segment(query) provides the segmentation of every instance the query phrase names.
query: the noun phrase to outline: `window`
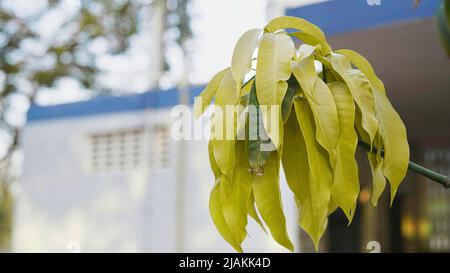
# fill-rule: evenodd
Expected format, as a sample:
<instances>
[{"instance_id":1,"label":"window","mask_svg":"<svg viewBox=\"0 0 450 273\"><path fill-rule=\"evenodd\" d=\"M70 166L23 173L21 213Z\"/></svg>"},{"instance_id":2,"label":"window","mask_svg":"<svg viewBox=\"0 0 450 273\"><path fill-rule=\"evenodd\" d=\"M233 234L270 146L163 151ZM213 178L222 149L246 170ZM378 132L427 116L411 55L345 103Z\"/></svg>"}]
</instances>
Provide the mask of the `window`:
<instances>
[{"instance_id":1,"label":"window","mask_svg":"<svg viewBox=\"0 0 450 273\"><path fill-rule=\"evenodd\" d=\"M128 171L136 168L143 162L142 158L143 138L143 129L134 129L132 130L122 131L91 135L90 137L91 153L90 158L92 171L96 173L107 172L119 172Z\"/></svg>"},{"instance_id":2,"label":"window","mask_svg":"<svg viewBox=\"0 0 450 273\"><path fill-rule=\"evenodd\" d=\"M150 134L149 150L149 162L150 168L154 170L159 169L164 169L169 167L170 161L170 149L169 145L170 135L170 131L169 126L161 124L160 125L156 125L153 129Z\"/></svg>"},{"instance_id":3,"label":"window","mask_svg":"<svg viewBox=\"0 0 450 273\"><path fill-rule=\"evenodd\" d=\"M432 183L427 183L427 213L429 220L430 228L429 232L428 245L429 250L435 252L448 252L450 249L450 192L442 188L442 186ZM430 149L425 152L425 160L426 166L443 174L448 174L450 170L450 147L444 148L436 148Z\"/></svg>"}]
</instances>

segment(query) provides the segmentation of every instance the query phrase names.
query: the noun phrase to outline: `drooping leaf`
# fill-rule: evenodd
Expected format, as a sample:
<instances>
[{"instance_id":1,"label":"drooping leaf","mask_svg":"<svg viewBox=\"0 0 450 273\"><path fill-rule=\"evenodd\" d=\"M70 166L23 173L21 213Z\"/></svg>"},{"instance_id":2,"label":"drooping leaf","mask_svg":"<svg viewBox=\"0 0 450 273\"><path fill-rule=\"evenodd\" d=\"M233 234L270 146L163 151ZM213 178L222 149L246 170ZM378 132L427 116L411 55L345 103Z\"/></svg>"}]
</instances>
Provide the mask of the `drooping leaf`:
<instances>
[{"instance_id":1,"label":"drooping leaf","mask_svg":"<svg viewBox=\"0 0 450 273\"><path fill-rule=\"evenodd\" d=\"M236 122L234 107L238 102L238 90L236 90L236 84L229 69L224 76L217 90L215 101L216 111L214 112L212 130L212 144L214 153L214 157L217 163L217 165L222 174L226 177L228 181L231 181L234 166L236 158L235 153Z\"/></svg>"},{"instance_id":2,"label":"drooping leaf","mask_svg":"<svg viewBox=\"0 0 450 273\"><path fill-rule=\"evenodd\" d=\"M375 154L369 152L368 154L369 162L370 163L373 180L372 185L372 190L371 201L374 206L376 206L381 195L385 188L386 184L386 179L384 175L383 176L382 167L383 159L381 156L379 151Z\"/></svg>"},{"instance_id":3,"label":"drooping leaf","mask_svg":"<svg viewBox=\"0 0 450 273\"><path fill-rule=\"evenodd\" d=\"M279 244L292 251L295 250L287 232L285 215L284 215L279 186L279 177L280 159L277 152L273 151L264 166L264 172L261 176L257 175L253 175L253 189L257 208L261 215L261 216L268 227L272 236Z\"/></svg>"},{"instance_id":4,"label":"drooping leaf","mask_svg":"<svg viewBox=\"0 0 450 273\"><path fill-rule=\"evenodd\" d=\"M331 196L331 190L333 179L333 175L328 153L323 148L316 139L314 116L306 99L294 100L294 108L300 128L300 135L303 139L306 147L306 151L309 168L309 180L300 180L301 186L299 201L301 210L300 226L307 232L313 241L317 251L319 245L319 241L326 229L326 221L329 210L329 204Z\"/></svg>"},{"instance_id":5,"label":"drooping leaf","mask_svg":"<svg viewBox=\"0 0 450 273\"><path fill-rule=\"evenodd\" d=\"M282 83L289 79L291 74L290 65L291 59L294 54L294 44L290 37L284 34L266 33L263 37L260 43L258 54L258 62L256 70L256 89L257 97L262 111L264 125L272 141L277 149L280 145L280 129L278 121L282 117L278 117L281 113L280 105L287 89L287 83Z\"/></svg>"},{"instance_id":6,"label":"drooping leaf","mask_svg":"<svg viewBox=\"0 0 450 273\"><path fill-rule=\"evenodd\" d=\"M252 190L249 197L247 205L248 213L250 217L252 217L263 230L266 234L267 232L265 228L264 225L259 216L255 206L255 200L253 190Z\"/></svg>"},{"instance_id":7,"label":"drooping leaf","mask_svg":"<svg viewBox=\"0 0 450 273\"><path fill-rule=\"evenodd\" d=\"M292 110L287 121L286 120L283 144L282 164L288 186L293 193L298 205L298 217L299 225L302 225L300 220L309 212L303 210L301 205L308 201L307 192L309 188L310 176L310 169L308 161L308 157L306 149L306 145L299 126L295 110ZM308 218L307 217L302 219L304 220ZM303 207L307 209L307 206Z\"/></svg>"},{"instance_id":8,"label":"drooping leaf","mask_svg":"<svg viewBox=\"0 0 450 273\"><path fill-rule=\"evenodd\" d=\"M314 117L317 130L316 129L316 134L317 141L329 152L333 165L334 163L334 156L339 137L339 126L336 106L332 95L328 87L317 75L315 68L313 52L314 52L314 47L305 44L300 47L300 54L297 60L292 63L292 72L299 83L312 110Z\"/></svg>"},{"instance_id":9,"label":"drooping leaf","mask_svg":"<svg viewBox=\"0 0 450 273\"><path fill-rule=\"evenodd\" d=\"M321 45L324 55L328 55L331 51L331 47L327 42L325 36L323 32L320 28L313 24L301 18L294 17L288 16L279 17L274 19L267 24L264 29L267 32L274 32L281 29L294 29L308 34L316 38L321 41Z\"/></svg>"},{"instance_id":10,"label":"drooping leaf","mask_svg":"<svg viewBox=\"0 0 450 273\"><path fill-rule=\"evenodd\" d=\"M197 103L196 99L196 104L194 106L195 117L197 118L202 115L205 110L207 106L209 106L212 100L215 95L218 88L223 78L230 70L230 68L227 68L217 73L210 81L206 87L197 98L201 99L201 103Z\"/></svg>"},{"instance_id":11,"label":"drooping leaf","mask_svg":"<svg viewBox=\"0 0 450 273\"><path fill-rule=\"evenodd\" d=\"M367 148L371 149L367 152L367 157L369 161L372 175L372 192L371 201L374 206L376 206L379 198L384 190L386 183L386 179L383 174L382 169L382 159L380 152L377 151L376 155L373 152L373 146L382 148L382 140L378 132L374 141L373 145ZM355 117L355 128L359 138L365 143L370 143L370 139L366 131L362 128L361 115L360 111L357 111Z\"/></svg>"},{"instance_id":12,"label":"drooping leaf","mask_svg":"<svg viewBox=\"0 0 450 273\"><path fill-rule=\"evenodd\" d=\"M234 79L238 85L237 89L240 90L241 85L244 78L247 73L251 70L252 60L252 55L258 45L258 38L262 31L261 29L252 29L245 32L239 39L235 46L232 58L231 65L231 71Z\"/></svg>"},{"instance_id":13,"label":"drooping leaf","mask_svg":"<svg viewBox=\"0 0 450 273\"><path fill-rule=\"evenodd\" d=\"M214 153L213 148L212 141L209 141L208 145L209 159L211 168L215 178L215 180L219 179L221 177L221 173L217 165L216 161L214 157Z\"/></svg>"},{"instance_id":14,"label":"drooping leaf","mask_svg":"<svg viewBox=\"0 0 450 273\"><path fill-rule=\"evenodd\" d=\"M256 87L257 86L253 85L250 92L249 102L248 119L248 137L247 146L249 163L253 173L257 175L262 175L263 171L263 167L270 155L272 151L264 148L271 144L269 137L266 132L263 125L262 115L260 111L259 105L256 93Z\"/></svg>"},{"instance_id":15,"label":"drooping leaf","mask_svg":"<svg viewBox=\"0 0 450 273\"><path fill-rule=\"evenodd\" d=\"M228 226L225 220L222 210L222 205L220 199L220 183L221 183L220 179L217 179L215 184L211 192L210 197L209 206L210 214L215 225L217 229L223 238L238 252L242 252L242 249L240 245L236 240L233 233Z\"/></svg>"},{"instance_id":16,"label":"drooping leaf","mask_svg":"<svg viewBox=\"0 0 450 273\"><path fill-rule=\"evenodd\" d=\"M330 62L333 69L348 87L356 104L359 108L362 116L362 127L369 136L370 140L369 144L372 145L376 134L378 130L378 123L375 114L375 109L374 100L370 84L366 77L359 70L353 69L349 60L344 55L336 54L330 54Z\"/></svg>"},{"instance_id":17,"label":"drooping leaf","mask_svg":"<svg viewBox=\"0 0 450 273\"><path fill-rule=\"evenodd\" d=\"M295 97L299 95L299 87L298 83L295 78L295 77L291 76L291 77L288 81L288 88L284 97L281 108L283 122L285 122L288 120L291 110L293 106L293 101Z\"/></svg>"},{"instance_id":18,"label":"drooping leaf","mask_svg":"<svg viewBox=\"0 0 450 273\"><path fill-rule=\"evenodd\" d=\"M242 141L237 141L235 147L237 156L232 179L229 183L221 183L221 199L223 215L230 230L232 232L237 243L241 244L244 240L246 236L247 216L248 215L247 204L252 188L252 176L249 171L249 167L245 141L241 140Z\"/></svg>"},{"instance_id":19,"label":"drooping leaf","mask_svg":"<svg viewBox=\"0 0 450 273\"><path fill-rule=\"evenodd\" d=\"M254 84L254 79L251 79L243 86L240 92L240 103L238 111L237 122L237 126L236 130L237 134L237 139L240 140L245 140L247 132L246 128L248 117L248 106L250 102L250 91L252 88Z\"/></svg>"},{"instance_id":20,"label":"drooping leaf","mask_svg":"<svg viewBox=\"0 0 450 273\"><path fill-rule=\"evenodd\" d=\"M352 50L345 49L336 52L344 55L358 68L366 75L369 80L374 98L376 115L379 126L380 133L384 146L384 157L382 166L383 174L388 180L391 186L391 205L393 201L398 187L405 177L409 160L409 147L407 138L405 125L398 114L393 107L386 95L384 85L381 80L377 77L371 65L364 57ZM375 147L380 150L383 147Z\"/></svg>"},{"instance_id":21,"label":"drooping leaf","mask_svg":"<svg viewBox=\"0 0 450 273\"><path fill-rule=\"evenodd\" d=\"M335 100L338 114L340 133L337 149L336 165L334 167L333 184L331 192L333 201L343 210L350 222L354 214L354 210L359 192L358 167L355 159L355 155L357 147L358 139L357 135L354 129L355 115L355 107L352 96L346 85L340 82L333 82L328 85Z\"/></svg>"}]
</instances>

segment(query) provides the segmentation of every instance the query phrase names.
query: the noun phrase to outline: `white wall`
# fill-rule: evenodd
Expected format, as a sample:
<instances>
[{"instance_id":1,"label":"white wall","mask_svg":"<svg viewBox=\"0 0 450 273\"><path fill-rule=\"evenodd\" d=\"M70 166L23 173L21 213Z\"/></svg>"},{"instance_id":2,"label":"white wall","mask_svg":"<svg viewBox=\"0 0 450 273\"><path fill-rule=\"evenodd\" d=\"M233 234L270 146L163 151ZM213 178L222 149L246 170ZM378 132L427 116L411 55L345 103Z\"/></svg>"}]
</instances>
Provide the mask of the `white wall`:
<instances>
[{"instance_id":1,"label":"white wall","mask_svg":"<svg viewBox=\"0 0 450 273\"><path fill-rule=\"evenodd\" d=\"M176 141L170 140L171 167L160 170L151 170L145 161L139 169L126 173L112 173L104 174L92 173L87 165L89 152L88 135L107 132L153 125L160 122L170 122L170 112L166 110L146 113L141 111L29 122L24 131L23 138L24 165L15 208L13 234L13 251L26 252L65 252L74 247L84 252L176 252L176 171ZM180 251L193 252L224 252L233 251L218 234L210 218L208 208L209 193L213 184L213 178L209 166L207 147L207 141L186 141L186 182L184 196L185 203L182 207L184 232ZM253 221L249 220L249 233L251 237L244 244L244 250L252 252L285 251L259 229ZM296 210L283 178L282 180L283 195L291 237L297 244Z\"/></svg>"}]
</instances>

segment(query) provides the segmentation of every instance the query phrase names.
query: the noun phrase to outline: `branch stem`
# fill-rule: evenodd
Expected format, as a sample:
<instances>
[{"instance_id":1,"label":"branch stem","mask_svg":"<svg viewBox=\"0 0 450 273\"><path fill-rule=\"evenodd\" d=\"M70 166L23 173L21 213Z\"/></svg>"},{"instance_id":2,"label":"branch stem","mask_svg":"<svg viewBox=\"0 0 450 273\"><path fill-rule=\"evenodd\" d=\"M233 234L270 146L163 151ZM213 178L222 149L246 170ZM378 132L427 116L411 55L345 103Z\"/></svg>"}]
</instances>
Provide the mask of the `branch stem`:
<instances>
[{"instance_id":1,"label":"branch stem","mask_svg":"<svg viewBox=\"0 0 450 273\"><path fill-rule=\"evenodd\" d=\"M420 175L424 176L448 189L450 188L450 177L448 176L443 175L431 170L411 161L409 161L408 168L410 170ZM362 141L359 141L358 144L361 148L362 147L368 151L370 151L370 145ZM376 153L377 149L374 147L372 147L372 153ZM384 152L382 149L381 154L384 158Z\"/></svg>"}]
</instances>

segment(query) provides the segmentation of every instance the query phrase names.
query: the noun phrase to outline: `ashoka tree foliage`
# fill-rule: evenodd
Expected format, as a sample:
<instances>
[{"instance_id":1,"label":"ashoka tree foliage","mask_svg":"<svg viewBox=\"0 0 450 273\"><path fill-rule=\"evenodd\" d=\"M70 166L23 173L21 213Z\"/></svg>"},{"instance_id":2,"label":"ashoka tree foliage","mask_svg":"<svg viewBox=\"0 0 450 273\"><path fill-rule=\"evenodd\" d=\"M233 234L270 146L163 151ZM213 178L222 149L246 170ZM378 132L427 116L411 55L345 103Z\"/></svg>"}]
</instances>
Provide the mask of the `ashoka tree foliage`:
<instances>
[{"instance_id":1,"label":"ashoka tree foliage","mask_svg":"<svg viewBox=\"0 0 450 273\"><path fill-rule=\"evenodd\" d=\"M294 247L287 231L279 186L279 174L282 167L298 208L298 223L309 235L317 248L321 237L326 229L328 216L337 209L342 209L350 223L354 215L360 188L358 177L358 167L355 157L358 141L362 141L370 145L371 149L367 154L373 177L372 203L376 205L379 197L389 181L392 203L398 187L404 178L408 167L409 149L404 123L389 101L383 83L377 76L368 61L357 52L347 49L333 51L320 28L305 20L293 17L280 17L271 21L262 29L252 29L244 33L236 44L230 66L215 75L200 96L202 102L195 105L196 116L200 116L214 99L215 110L212 119L213 123L209 148L210 165L215 177L215 182L211 192L209 206L212 219L222 237L238 251L242 251L241 245L247 234L246 228L249 215L265 230L266 225L272 237L281 245L292 251ZM226 111L230 107L235 107L236 111ZM222 124L220 131L217 124Z\"/></svg>"}]
</instances>

